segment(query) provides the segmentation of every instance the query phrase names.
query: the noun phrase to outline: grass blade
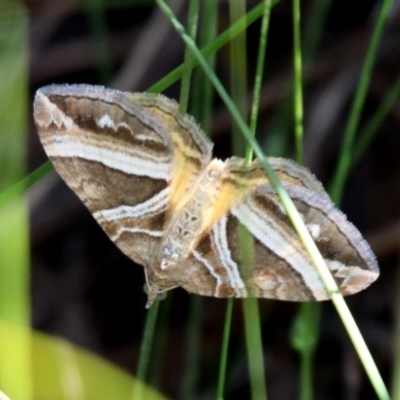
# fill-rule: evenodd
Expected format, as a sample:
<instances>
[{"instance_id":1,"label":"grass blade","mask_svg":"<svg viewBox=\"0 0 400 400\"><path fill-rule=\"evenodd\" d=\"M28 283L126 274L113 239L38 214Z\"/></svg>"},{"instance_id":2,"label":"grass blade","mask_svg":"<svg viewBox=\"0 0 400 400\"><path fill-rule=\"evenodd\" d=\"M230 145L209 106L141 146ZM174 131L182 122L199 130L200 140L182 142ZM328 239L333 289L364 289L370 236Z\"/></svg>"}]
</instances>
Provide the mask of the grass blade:
<instances>
[{"instance_id":1,"label":"grass blade","mask_svg":"<svg viewBox=\"0 0 400 400\"><path fill-rule=\"evenodd\" d=\"M356 132L357 131L362 109L364 104L379 46L392 4L392 0L383 0L378 18L366 56L361 73L359 82L355 96L352 105L346 127L339 158L331 186L329 191L333 200L336 204L340 203L344 187L345 180L352 165L352 158L354 151L354 144Z\"/></svg>"},{"instance_id":2,"label":"grass blade","mask_svg":"<svg viewBox=\"0 0 400 400\"><path fill-rule=\"evenodd\" d=\"M156 0L159 6L167 16L185 42L191 48L200 64L234 118L236 122L240 127L248 142L253 148L267 174L274 189L281 199L283 206L295 229L302 241L304 246L315 266L327 290L332 295L332 300L365 369L376 392L380 399L385 400L390 398L382 378L359 330L351 314L343 297L340 293L337 286L316 245L288 194L279 182L278 178L266 159L265 155L232 101L214 73L210 68L195 44L186 33L183 27L175 17L171 9L161 0Z\"/></svg>"},{"instance_id":3,"label":"grass blade","mask_svg":"<svg viewBox=\"0 0 400 400\"><path fill-rule=\"evenodd\" d=\"M159 305L159 300L156 300L152 305L148 311L146 318L145 328L143 333L143 337L141 345L139 361L136 377L139 382L135 380L134 384L133 395L132 400L140 400L145 397L143 397L143 390L144 386L143 384L145 381L149 363L150 358L151 348L153 341L154 331L158 313Z\"/></svg>"},{"instance_id":4,"label":"grass blade","mask_svg":"<svg viewBox=\"0 0 400 400\"><path fill-rule=\"evenodd\" d=\"M293 41L294 45L293 47L294 51L293 58L294 82L294 94L293 98L294 104L294 126L296 150L296 159L299 164L303 164L303 138L304 134L303 121L303 110L302 87L302 54L301 47L300 24L300 0L293 0Z\"/></svg>"},{"instance_id":5,"label":"grass blade","mask_svg":"<svg viewBox=\"0 0 400 400\"><path fill-rule=\"evenodd\" d=\"M228 299L226 304L227 304L226 308L224 328L222 344L220 362L219 370L218 379L217 393L216 400L223 400L224 396L223 397L224 392L226 377L227 358L228 354L229 342L233 309L234 304L233 299Z\"/></svg>"},{"instance_id":6,"label":"grass blade","mask_svg":"<svg viewBox=\"0 0 400 400\"><path fill-rule=\"evenodd\" d=\"M30 295L28 207L24 195L20 193L13 201L2 205L0 209L0 320L14 324L21 328L12 335L8 331L0 330L0 387L12 398L24 400L32 398L31 353L30 333L28 328L30 324ZM28 64L27 17L22 1L6 0L0 4L0 35L2 46L0 61L1 90L0 95L0 190L4 190L22 178L25 172L26 132L27 128L27 101L28 95L27 76Z\"/></svg>"},{"instance_id":7,"label":"grass blade","mask_svg":"<svg viewBox=\"0 0 400 400\"><path fill-rule=\"evenodd\" d=\"M400 74L372 116L368 120L360 134L360 136L354 148L354 155L352 158L352 166L356 165L362 155L365 151L367 147L371 142L373 138L373 136L377 131L379 127L397 101L400 95Z\"/></svg>"}]
</instances>

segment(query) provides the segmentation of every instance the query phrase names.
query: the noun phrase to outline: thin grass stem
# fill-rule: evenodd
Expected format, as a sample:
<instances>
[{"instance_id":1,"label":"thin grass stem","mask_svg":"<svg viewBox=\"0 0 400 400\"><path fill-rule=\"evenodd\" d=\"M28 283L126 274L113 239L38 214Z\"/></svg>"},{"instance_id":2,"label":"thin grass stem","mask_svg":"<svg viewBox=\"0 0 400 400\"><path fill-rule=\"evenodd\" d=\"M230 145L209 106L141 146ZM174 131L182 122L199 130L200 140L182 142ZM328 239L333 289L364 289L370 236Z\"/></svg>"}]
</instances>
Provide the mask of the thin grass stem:
<instances>
[{"instance_id":1,"label":"thin grass stem","mask_svg":"<svg viewBox=\"0 0 400 400\"><path fill-rule=\"evenodd\" d=\"M52 164L48 161L25 177L9 187L4 192L0 194L0 207L2 207L10 201L27 190L27 189L54 169Z\"/></svg>"},{"instance_id":2,"label":"thin grass stem","mask_svg":"<svg viewBox=\"0 0 400 400\"><path fill-rule=\"evenodd\" d=\"M379 46L392 4L393 0L383 0L371 40L361 72L360 78L347 122L339 158L332 182L329 191L333 200L336 204L340 203L344 188L345 181L352 164L352 159L354 151L354 145L355 137L368 89Z\"/></svg>"},{"instance_id":3,"label":"thin grass stem","mask_svg":"<svg viewBox=\"0 0 400 400\"><path fill-rule=\"evenodd\" d=\"M261 336L261 326L257 298L252 298L252 287L247 287L250 298L243 300L243 310L249 374L252 399L267 399L265 380L265 375L262 343ZM246 62L247 58L246 43L246 30L237 36L230 42L231 78L231 84L232 100L237 106L238 111L241 113L242 118L247 118L247 69ZM245 260L240 266L242 275L247 276L252 275L250 270L254 269L254 245L253 238L248 231L238 224L238 239L240 259ZM246 152L246 142L239 127L233 123L233 154L243 156ZM245 13L245 1L230 0L230 14L231 24L240 19Z\"/></svg>"},{"instance_id":4,"label":"thin grass stem","mask_svg":"<svg viewBox=\"0 0 400 400\"><path fill-rule=\"evenodd\" d=\"M245 330L246 344L248 356L250 373L250 381L252 397L253 400L262 400L267 399L265 368L264 367L264 354L262 346L261 328L261 324L258 299L254 298L246 298L242 300Z\"/></svg>"},{"instance_id":5,"label":"thin grass stem","mask_svg":"<svg viewBox=\"0 0 400 400\"><path fill-rule=\"evenodd\" d=\"M246 30L242 29L241 33L234 37L229 43L230 55L230 82L231 96L237 107L237 108L244 118L247 119L247 71ZM232 25L239 20L245 22L244 19L246 7L244 0L229 0L230 20L230 24ZM233 154L240 156L244 155L246 147L246 142L237 125L233 122L232 133Z\"/></svg>"},{"instance_id":6,"label":"thin grass stem","mask_svg":"<svg viewBox=\"0 0 400 400\"><path fill-rule=\"evenodd\" d=\"M300 367L300 386L299 391L301 400L311 400L313 397L312 382L313 384L313 357L317 341L318 322L315 318L314 312L320 313L320 304L306 303L302 303L291 333L292 345L299 351L301 360ZM303 118L302 69L302 56L300 22L300 4L299 0L293 0L293 72L294 80L293 91L294 113L294 127L296 150L296 158L299 164L303 164L303 139L304 133Z\"/></svg>"},{"instance_id":7,"label":"thin grass stem","mask_svg":"<svg viewBox=\"0 0 400 400\"><path fill-rule=\"evenodd\" d=\"M194 295L190 296L189 311L189 316L187 324L186 335L185 369L182 382L181 391L181 398L186 400L195 399L196 397L196 389L199 377L200 340L201 322L202 320L201 315L203 300L201 296Z\"/></svg>"},{"instance_id":8,"label":"thin grass stem","mask_svg":"<svg viewBox=\"0 0 400 400\"><path fill-rule=\"evenodd\" d=\"M184 360L185 365L181 388L181 398L190 400L194 399L199 372L199 350L201 319L201 309L202 299L198 296L189 296L189 319L187 324L186 339L186 348ZM182 114L187 111L191 84L192 69L190 67L190 63L194 58L193 54L187 46L185 49L184 63L185 67L181 82L181 86L179 106L179 110ZM200 4L199 0L191 0L189 4L188 27L189 35L195 40L197 32L200 8Z\"/></svg>"},{"instance_id":9,"label":"thin grass stem","mask_svg":"<svg viewBox=\"0 0 400 400\"><path fill-rule=\"evenodd\" d=\"M193 54L190 49L186 48L184 58L184 70L181 82L181 86L179 106L179 112L182 114L186 113L188 106L190 89L191 81L191 74L192 68L190 67L190 63L194 58ZM197 33L199 14L199 9L200 5L199 0L191 0L189 4L188 27L188 32L191 37L195 39Z\"/></svg>"},{"instance_id":10,"label":"thin grass stem","mask_svg":"<svg viewBox=\"0 0 400 400\"><path fill-rule=\"evenodd\" d=\"M395 325L393 334L394 342L393 346L394 348L394 358L393 356L394 364L393 371L391 379L392 383L391 387L392 399L395 400L400 400L400 337L400 290L397 289L395 298L396 304L394 305L395 315L393 316L395 321ZM397 267L396 285L394 286L398 289L400 288L400 269ZM396 266L399 267L399 265Z\"/></svg>"},{"instance_id":11,"label":"thin grass stem","mask_svg":"<svg viewBox=\"0 0 400 400\"><path fill-rule=\"evenodd\" d=\"M151 351L151 347L153 342L154 330L157 318L159 306L159 301L156 299L147 313L144 331L141 346L139 360L136 376L138 382L134 383L133 393L132 400L141 400L143 396L143 391L144 385L141 384L145 382L148 369L149 362Z\"/></svg>"},{"instance_id":12,"label":"thin grass stem","mask_svg":"<svg viewBox=\"0 0 400 400\"><path fill-rule=\"evenodd\" d=\"M231 325L233 309L234 302L232 298L226 300L226 308L223 337L221 352L218 378L218 382L216 400L223 400L224 396L224 392L226 379L226 374L228 354L230 333L231 329Z\"/></svg>"},{"instance_id":13,"label":"thin grass stem","mask_svg":"<svg viewBox=\"0 0 400 400\"><path fill-rule=\"evenodd\" d=\"M249 363L251 382L251 391L254 398L267 399L264 362L263 357L263 351L261 333L261 324L258 300L253 298L243 300L243 307L244 321L246 333L246 340ZM259 45L252 104L250 119L250 131L255 135L257 123L261 89L265 60L268 32L271 9L271 2L267 0L264 3L263 17L261 25ZM245 158L249 163L253 157L253 148L247 144ZM254 260L253 255L249 259Z\"/></svg>"},{"instance_id":14,"label":"thin grass stem","mask_svg":"<svg viewBox=\"0 0 400 400\"><path fill-rule=\"evenodd\" d=\"M338 288L336 283L324 261L324 260L311 236L288 194L279 181L275 173L269 164L261 148L253 136L251 132L224 88L213 71L209 67L196 45L186 33L184 28L176 18L171 9L161 0L157 0L158 5L170 20L173 25L182 38L194 53L199 63L204 70L238 125L241 127L242 131L249 143L253 148L255 153L266 172L274 189L280 198L283 206L295 229L302 241L305 248L316 268L327 290L331 295L334 304L365 368L379 399L384 400L389 399L388 392L370 353L356 324Z\"/></svg>"},{"instance_id":15,"label":"thin grass stem","mask_svg":"<svg viewBox=\"0 0 400 400\"><path fill-rule=\"evenodd\" d=\"M159 305L159 309L156 326L157 335L154 336L154 340L152 344L151 365L151 375L148 380L150 385L155 388L159 388L161 384L163 369L168 365L167 354L166 350L167 346L168 333L169 329L168 323L173 297L173 292L169 292L165 300L164 299Z\"/></svg>"},{"instance_id":16,"label":"thin grass stem","mask_svg":"<svg viewBox=\"0 0 400 400\"><path fill-rule=\"evenodd\" d=\"M377 131L385 118L386 118L390 111L396 103L400 95L400 75L399 75L393 85L385 96L382 102L381 102L376 110L366 123L354 147L354 153L352 159L352 166L356 165L359 160L372 140L374 135Z\"/></svg>"},{"instance_id":17,"label":"thin grass stem","mask_svg":"<svg viewBox=\"0 0 400 400\"><path fill-rule=\"evenodd\" d=\"M84 4L85 4L92 34L95 53L97 60L96 64L98 71L99 80L104 84L111 82L112 72L111 59L109 49L109 44L105 11L105 2L102 0L85 0Z\"/></svg>"},{"instance_id":18,"label":"thin grass stem","mask_svg":"<svg viewBox=\"0 0 400 400\"><path fill-rule=\"evenodd\" d=\"M293 94L294 108L294 127L296 151L296 159L299 164L303 164L303 138L304 134L303 121L303 109L302 86L302 64L301 47L300 24L300 0L293 0L293 40L294 44L293 49L294 49L293 60L294 82L294 90Z\"/></svg>"},{"instance_id":19,"label":"thin grass stem","mask_svg":"<svg viewBox=\"0 0 400 400\"><path fill-rule=\"evenodd\" d=\"M212 118L214 94L212 85L206 77L201 69L197 69L194 81L194 87L195 99L200 99L200 101L194 101L191 109L192 113L201 124L204 132L208 135L210 134L212 123L211 125ZM214 41L216 36L217 30L218 3L214 0L203 0L202 11L204 16L202 20L201 29L199 32L199 43L202 47ZM214 68L215 62L215 53L206 58L211 68Z\"/></svg>"},{"instance_id":20,"label":"thin grass stem","mask_svg":"<svg viewBox=\"0 0 400 400\"><path fill-rule=\"evenodd\" d=\"M360 331L343 297L337 293L332 293L332 300L350 338L363 365L377 396L381 400L390 400L390 396L388 391L376 365Z\"/></svg>"},{"instance_id":21,"label":"thin grass stem","mask_svg":"<svg viewBox=\"0 0 400 400\"><path fill-rule=\"evenodd\" d=\"M218 51L222 47L239 34L250 25L256 21L263 13L264 8L264 4L262 3L256 6L244 16L219 35L216 39L201 49L201 53L204 58L207 58ZM155 84L148 89L148 92L158 93L162 91L178 80L182 77L183 71L186 66L182 64ZM194 68L200 64L197 58L190 63L190 67ZM272 5L276 4L279 0L273 0Z\"/></svg>"},{"instance_id":22,"label":"thin grass stem","mask_svg":"<svg viewBox=\"0 0 400 400\"><path fill-rule=\"evenodd\" d=\"M292 347L296 349L300 354L301 363L300 368L300 379L299 398L302 400L311 400L313 397L312 382L313 384L313 359L316 348L318 342L321 307L320 303L310 302L300 304L298 315L297 315L293 322L290 338Z\"/></svg>"},{"instance_id":23,"label":"thin grass stem","mask_svg":"<svg viewBox=\"0 0 400 400\"><path fill-rule=\"evenodd\" d=\"M271 0L264 0L264 9L261 26L260 34L259 47L258 52L254 86L252 106L250 118L250 130L255 134L257 126L258 115L259 109L261 88L262 86L262 80L264 69L267 42L268 32L271 10ZM245 159L249 162L253 159L253 150L251 146L247 146L246 151Z\"/></svg>"},{"instance_id":24,"label":"thin grass stem","mask_svg":"<svg viewBox=\"0 0 400 400\"><path fill-rule=\"evenodd\" d=\"M306 68L314 58L321 36L323 30L325 25L329 10L332 4L332 0L323 0L325 1L314 0L306 22L304 25L304 32L302 36L302 53L304 64Z\"/></svg>"},{"instance_id":25,"label":"thin grass stem","mask_svg":"<svg viewBox=\"0 0 400 400\"><path fill-rule=\"evenodd\" d=\"M209 80L205 76L203 70L197 69L193 90L196 95L192 107L192 113L200 123L206 134L211 131L211 120L213 105L213 88ZM233 304L233 299L227 299L227 304L221 350L220 364L219 367L217 393L217 399L222 400L225 386L229 343ZM218 3L213 0L204 0L202 10L204 15L199 35L199 41L202 46L213 41L217 31L217 21ZM211 55L208 59L208 63L212 69L215 63L215 55Z\"/></svg>"}]
</instances>

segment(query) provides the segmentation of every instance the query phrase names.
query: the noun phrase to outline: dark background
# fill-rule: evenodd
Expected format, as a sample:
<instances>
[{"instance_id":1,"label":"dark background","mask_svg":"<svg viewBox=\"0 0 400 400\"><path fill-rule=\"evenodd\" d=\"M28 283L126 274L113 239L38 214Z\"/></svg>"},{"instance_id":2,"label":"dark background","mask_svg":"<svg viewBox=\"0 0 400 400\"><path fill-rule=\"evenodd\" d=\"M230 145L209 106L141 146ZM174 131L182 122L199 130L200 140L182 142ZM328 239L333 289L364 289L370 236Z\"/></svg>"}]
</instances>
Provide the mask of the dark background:
<instances>
[{"instance_id":1,"label":"dark background","mask_svg":"<svg viewBox=\"0 0 400 400\"><path fill-rule=\"evenodd\" d=\"M122 255L101 230L85 208L53 171L30 189L32 254L32 314L35 328L67 339L102 356L132 373L136 368L146 312L143 270ZM144 91L183 61L183 42L152 2L122 1L89 18L83 3L71 0L59 1L26 1L30 15L30 81L32 96L37 88L47 83L100 83L130 91ZM394 320L397 310L398 285L400 161L400 106L396 103L348 180L341 208L369 240L379 259L382 277L367 290L347 300L385 380L390 385L394 348ZM304 72L305 144L305 163L324 184L330 183L340 146L344 128L380 3L376 1L352 2L337 0L331 4L314 57ZM291 109L292 101L285 90L291 78L292 58L292 2L282 0L272 11L258 132L258 138L268 156L277 151L276 138L288 131L285 141L286 156L293 157ZM323 307L319 345L315 361L315 399L375 399L375 395L333 306L327 302ZM263 340L269 400L297 398L299 357L289 344L289 332L299 304L261 300L260 307L263 320ZM184 370L185 336L187 331L189 294L178 288L161 305L160 312L167 321L165 354L152 360L161 370L160 390L171 398L179 398ZM201 298L200 342L201 352L197 399L214 398L226 302L222 300ZM366 101L361 126L376 109L399 75L400 67L400 4L395 0L380 49ZM235 300L226 399L247 398L249 394L241 303ZM231 155L231 117L217 98L210 135L215 143L215 156L225 158ZM259 25L256 21L247 31L249 82L253 82L258 43ZM29 155L29 167L32 171L47 160L31 120ZM224 84L229 88L229 48L224 48L217 54L217 71ZM95 33L96 23L103 18L107 29L102 44L107 51L106 61L101 63ZM220 1L218 20L219 30L225 30L229 23L228 2ZM313 1L302 1L303 28L307 30ZM181 21L187 21L186 3L172 2ZM287 116L282 123L276 116L283 102L289 102ZM178 99L179 87L176 83L164 93ZM256 3L248 1L249 10Z\"/></svg>"}]
</instances>

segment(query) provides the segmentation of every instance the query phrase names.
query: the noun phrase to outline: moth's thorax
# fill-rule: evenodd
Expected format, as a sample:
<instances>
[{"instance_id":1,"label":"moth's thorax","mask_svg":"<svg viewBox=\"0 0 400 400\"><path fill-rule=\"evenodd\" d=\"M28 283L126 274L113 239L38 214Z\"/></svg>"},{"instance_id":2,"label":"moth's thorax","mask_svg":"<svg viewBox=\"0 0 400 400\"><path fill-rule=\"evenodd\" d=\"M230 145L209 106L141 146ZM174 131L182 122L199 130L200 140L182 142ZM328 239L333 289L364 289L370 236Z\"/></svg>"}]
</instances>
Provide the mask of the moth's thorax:
<instances>
[{"instance_id":1,"label":"moth's thorax","mask_svg":"<svg viewBox=\"0 0 400 400\"><path fill-rule=\"evenodd\" d=\"M210 224L210 212L213 208L220 190L221 182L226 170L224 162L215 158L209 164L204 172L199 178L192 188L188 189L192 191L191 199L181 206L180 210L172 221L165 233L162 247L158 266L163 270L179 267L182 260L192 251L194 246L199 240L202 234Z\"/></svg>"}]
</instances>

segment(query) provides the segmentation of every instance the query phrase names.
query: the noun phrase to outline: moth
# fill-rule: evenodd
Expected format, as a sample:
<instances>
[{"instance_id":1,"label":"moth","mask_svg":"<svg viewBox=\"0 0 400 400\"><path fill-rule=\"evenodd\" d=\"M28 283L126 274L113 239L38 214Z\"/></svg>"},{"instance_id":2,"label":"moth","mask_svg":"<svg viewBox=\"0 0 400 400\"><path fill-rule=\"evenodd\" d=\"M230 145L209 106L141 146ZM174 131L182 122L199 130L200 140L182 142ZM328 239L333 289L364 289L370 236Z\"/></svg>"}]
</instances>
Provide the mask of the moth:
<instances>
[{"instance_id":1,"label":"moth","mask_svg":"<svg viewBox=\"0 0 400 400\"><path fill-rule=\"evenodd\" d=\"M233 157L225 161L212 158L212 144L191 116L179 114L177 102L163 96L143 93L127 93L98 86L82 85L49 85L38 90L34 102L34 117L44 149L59 174L84 203L113 242L131 259L144 267L148 297L147 308L161 294L178 286L191 293L222 298L255 296L265 298L294 301L326 300L330 297L259 162L246 163L242 158ZM318 180L306 169L287 159L269 158L270 163L293 201L325 260L343 295L353 294L365 288L378 278L379 271L374 254L360 233L334 205ZM251 239L250 260L246 259L240 241L244 231Z\"/></svg>"}]
</instances>

